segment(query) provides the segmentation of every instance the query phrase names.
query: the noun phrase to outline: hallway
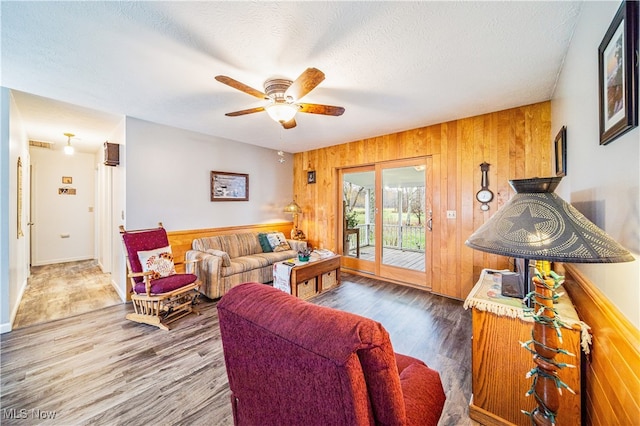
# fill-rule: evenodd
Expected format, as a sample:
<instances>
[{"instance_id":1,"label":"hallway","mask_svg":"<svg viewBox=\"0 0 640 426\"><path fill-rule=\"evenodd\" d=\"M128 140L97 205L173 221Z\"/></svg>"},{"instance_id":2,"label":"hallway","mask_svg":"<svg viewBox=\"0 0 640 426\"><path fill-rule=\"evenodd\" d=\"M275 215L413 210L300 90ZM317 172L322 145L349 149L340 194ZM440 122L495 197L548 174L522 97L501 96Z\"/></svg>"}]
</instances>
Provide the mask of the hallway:
<instances>
[{"instance_id":1,"label":"hallway","mask_svg":"<svg viewBox=\"0 0 640 426\"><path fill-rule=\"evenodd\" d=\"M69 317L122 303L121 299L111 284L111 275L102 273L95 260L86 260L32 267L30 276L13 324L13 329L23 328L32 325Z\"/></svg>"}]
</instances>

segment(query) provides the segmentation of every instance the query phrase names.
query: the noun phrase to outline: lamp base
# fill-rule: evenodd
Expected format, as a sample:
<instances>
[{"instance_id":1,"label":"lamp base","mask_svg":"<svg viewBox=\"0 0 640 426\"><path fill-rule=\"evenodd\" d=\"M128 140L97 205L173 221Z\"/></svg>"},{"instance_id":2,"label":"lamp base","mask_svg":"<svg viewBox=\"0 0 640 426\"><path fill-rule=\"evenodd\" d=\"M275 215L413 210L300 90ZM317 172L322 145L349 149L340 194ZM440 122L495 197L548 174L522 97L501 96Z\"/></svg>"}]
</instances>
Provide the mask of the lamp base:
<instances>
[{"instance_id":1,"label":"lamp base","mask_svg":"<svg viewBox=\"0 0 640 426\"><path fill-rule=\"evenodd\" d=\"M296 240L306 240L306 237L303 231L300 230L296 227L294 227L291 231L291 239Z\"/></svg>"},{"instance_id":2,"label":"lamp base","mask_svg":"<svg viewBox=\"0 0 640 426\"><path fill-rule=\"evenodd\" d=\"M532 280L532 269L534 265L530 263L529 259L515 258L515 269L518 275L519 287L524 297L536 290ZM525 303L528 308L534 308L533 300L530 296Z\"/></svg>"}]
</instances>

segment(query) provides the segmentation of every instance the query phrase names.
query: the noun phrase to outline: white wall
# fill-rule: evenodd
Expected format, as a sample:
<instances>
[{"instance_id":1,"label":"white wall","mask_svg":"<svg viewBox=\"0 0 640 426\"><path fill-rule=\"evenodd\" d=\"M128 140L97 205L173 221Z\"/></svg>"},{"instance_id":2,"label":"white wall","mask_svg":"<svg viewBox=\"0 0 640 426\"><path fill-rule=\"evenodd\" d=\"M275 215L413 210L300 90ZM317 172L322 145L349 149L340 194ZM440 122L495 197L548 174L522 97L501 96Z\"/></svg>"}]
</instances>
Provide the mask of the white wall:
<instances>
[{"instance_id":1,"label":"white wall","mask_svg":"<svg viewBox=\"0 0 640 426\"><path fill-rule=\"evenodd\" d=\"M10 94L8 89L0 86L0 334L11 330L10 318L11 306L9 294L10 293L9 266L9 218L10 214L9 209L9 200L10 182L9 175L10 147L9 136L10 132L9 127Z\"/></svg>"},{"instance_id":2,"label":"white wall","mask_svg":"<svg viewBox=\"0 0 640 426\"><path fill-rule=\"evenodd\" d=\"M125 259L118 225L124 225L129 229L155 226L161 220L169 231L247 225L291 220L281 209L292 200L293 163L291 154L286 154L284 164L278 162L278 155L272 150L126 117L109 138L110 142L120 144L120 166L104 167L101 152L97 155L76 153L72 158L47 150L31 149L38 195L34 208L37 214L33 219L42 234L34 250L34 265L98 257L105 272L111 272L114 286L124 300L126 285ZM11 137L3 130L0 157L2 164L2 195L0 199L3 223L0 233L2 248L0 283L0 332L11 331L11 310L15 313L28 275L28 238L17 239L15 227L6 226L7 211L10 224L15 224L15 181L11 178L19 151L28 159L28 140L25 134L13 136L21 128L18 109L9 111L10 91L2 89L2 129L8 129L3 122L11 120ZM249 202L210 202L210 174L212 170L249 173ZM62 187L61 176L71 176L78 195L57 195L57 188ZM28 181L26 184L24 206L28 210ZM79 230L78 225L90 223L86 230ZM28 160L24 169L28 177ZM8 158L11 167L4 168ZM59 238L67 233L71 238ZM10 273L3 267L7 263Z\"/></svg>"},{"instance_id":3,"label":"white wall","mask_svg":"<svg viewBox=\"0 0 640 426\"><path fill-rule=\"evenodd\" d=\"M5 88L0 88L2 130L1 137L0 160L2 168L1 183L1 197L0 208L2 212L0 232L1 249L0 298L0 333L11 331L11 323L17 312L18 304L27 282L28 273L29 231L28 227L29 171L28 139L21 121L19 112L9 90ZM24 235L18 235L17 218L18 213L17 180L17 163L19 157L22 163L22 198L21 229Z\"/></svg>"},{"instance_id":4,"label":"white wall","mask_svg":"<svg viewBox=\"0 0 640 426\"><path fill-rule=\"evenodd\" d=\"M130 229L152 227L161 221L168 230L198 229L256 224L291 220L282 210L293 198L293 168L291 155L287 154L285 163L279 163L275 151L268 149L148 122L133 118L127 118L126 131L126 227ZM210 171L236 172L249 174L249 201L210 202Z\"/></svg>"},{"instance_id":5,"label":"white wall","mask_svg":"<svg viewBox=\"0 0 640 426\"><path fill-rule=\"evenodd\" d=\"M282 210L293 198L293 163L291 154L285 154L285 163L279 163L276 151L255 146L127 117L125 127L126 139L120 149L120 166L114 169L113 185L114 199L113 207L114 233L121 224L127 229L137 229L153 227L160 221L168 231L249 225L292 220ZM223 171L249 174L249 202L210 202L210 171ZM113 246L116 251L112 274L121 295L125 295L126 287L125 255L119 234Z\"/></svg>"},{"instance_id":6,"label":"white wall","mask_svg":"<svg viewBox=\"0 0 640 426\"><path fill-rule=\"evenodd\" d=\"M567 125L567 175L556 192L579 209L590 219L638 257L640 250L640 136L638 127L605 146L599 146L598 71L598 48L619 6L620 2L584 2L581 15L552 100L552 138L563 125ZM613 264L577 265L581 271L607 296L636 327L640 328L640 264L638 260L629 263Z\"/></svg>"},{"instance_id":7,"label":"white wall","mask_svg":"<svg viewBox=\"0 0 640 426\"><path fill-rule=\"evenodd\" d=\"M119 225L124 225L125 196L126 192L125 180L126 172L125 145L126 139L126 118L124 117L108 138L108 141L119 145L119 166L104 166L104 151L101 152L99 163L99 174L101 181L98 188L101 207L99 211L99 225L101 262L104 272L110 272L112 276L112 284L122 299L126 300L126 269L122 241L119 231Z\"/></svg>"},{"instance_id":8,"label":"white wall","mask_svg":"<svg viewBox=\"0 0 640 426\"><path fill-rule=\"evenodd\" d=\"M33 168L34 193L32 199L33 220L35 224L32 230L34 237L32 252L32 262L34 266L95 258L95 236L94 227L95 205L95 155L77 152L72 155L66 155L61 151L56 151L44 148L31 148L31 161ZM62 195L58 193L59 188L72 188L76 190L76 195ZM72 183L67 185L62 183L62 176L72 178Z\"/></svg>"}]
</instances>

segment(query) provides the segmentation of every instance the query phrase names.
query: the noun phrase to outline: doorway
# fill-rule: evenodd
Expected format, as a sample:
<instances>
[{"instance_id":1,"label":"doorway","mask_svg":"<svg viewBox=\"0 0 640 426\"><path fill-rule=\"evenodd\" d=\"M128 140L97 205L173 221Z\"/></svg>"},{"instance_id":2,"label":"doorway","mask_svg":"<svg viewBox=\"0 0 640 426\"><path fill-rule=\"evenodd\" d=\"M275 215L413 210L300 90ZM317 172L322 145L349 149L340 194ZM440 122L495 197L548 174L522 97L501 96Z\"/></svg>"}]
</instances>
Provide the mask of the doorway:
<instances>
[{"instance_id":1,"label":"doorway","mask_svg":"<svg viewBox=\"0 0 640 426\"><path fill-rule=\"evenodd\" d=\"M431 157L420 157L411 159L394 161L353 168L346 168L339 171L342 204L340 237L343 260L343 267L361 273L370 274L389 280L405 283L431 290L431 217L432 213L430 184L431 178Z\"/></svg>"},{"instance_id":2,"label":"doorway","mask_svg":"<svg viewBox=\"0 0 640 426\"><path fill-rule=\"evenodd\" d=\"M112 275L104 266L110 267L111 252L102 250L99 257L95 255L106 245L101 238L111 246L110 234L97 233L97 223L103 224L103 216L111 221L110 211L104 211L112 205L102 200L112 201L111 170L102 165L95 167L95 154L78 152L71 157L46 147L31 146L29 150L29 182L27 230L30 238L28 263L30 271L25 288L17 307L13 328L18 328L80 314L124 302L112 282ZM98 221L93 217L99 212Z\"/></svg>"}]
</instances>

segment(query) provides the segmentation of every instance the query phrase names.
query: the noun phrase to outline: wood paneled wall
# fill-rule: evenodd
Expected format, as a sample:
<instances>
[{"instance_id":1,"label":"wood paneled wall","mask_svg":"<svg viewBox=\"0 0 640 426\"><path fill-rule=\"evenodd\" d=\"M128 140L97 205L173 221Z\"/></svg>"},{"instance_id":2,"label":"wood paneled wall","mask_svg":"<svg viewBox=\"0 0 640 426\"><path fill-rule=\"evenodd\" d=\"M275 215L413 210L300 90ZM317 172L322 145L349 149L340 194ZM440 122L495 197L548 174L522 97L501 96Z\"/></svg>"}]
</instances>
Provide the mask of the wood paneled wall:
<instances>
[{"instance_id":1,"label":"wood paneled wall","mask_svg":"<svg viewBox=\"0 0 640 426\"><path fill-rule=\"evenodd\" d=\"M591 353L588 358L582 379L585 386L586 404L586 425L637 425L640 421L640 331L632 325L604 295L575 268L570 265L565 265L567 278L564 287L574 303L580 319L591 327L592 341Z\"/></svg>"},{"instance_id":2,"label":"wood paneled wall","mask_svg":"<svg viewBox=\"0 0 640 426\"><path fill-rule=\"evenodd\" d=\"M338 209L341 204L337 178L337 169L407 158L433 156L433 180L430 184L433 200L432 292L463 300L476 282L482 267L507 267L507 258L487 254L467 248L464 243L468 236L483 223L514 194L508 183L509 179L549 176L552 152L550 102L535 104L401 132L300 153L294 155L294 194L303 211L299 225L314 246L336 250L339 222ZM490 164L489 185L495 195L488 212L482 212L474 194L480 189L481 175L479 165L485 161ZM315 169L317 184L307 184L306 172ZM457 210L457 219L446 219L446 210Z\"/></svg>"}]
</instances>

